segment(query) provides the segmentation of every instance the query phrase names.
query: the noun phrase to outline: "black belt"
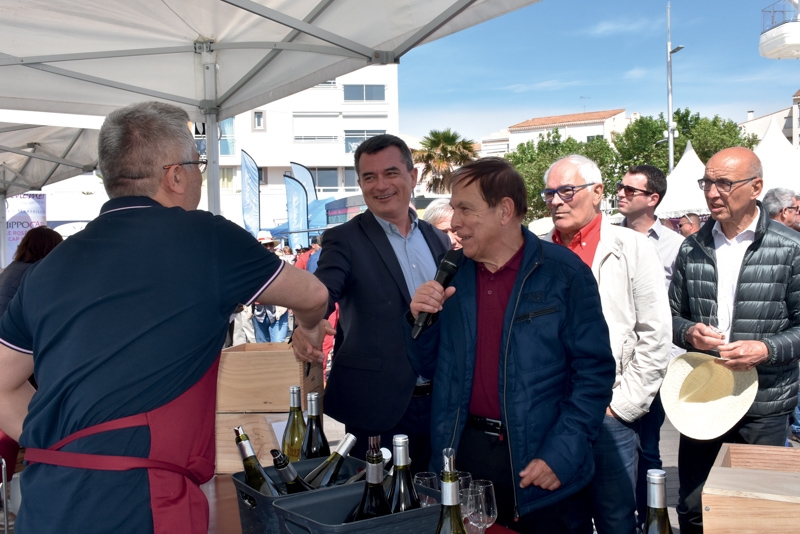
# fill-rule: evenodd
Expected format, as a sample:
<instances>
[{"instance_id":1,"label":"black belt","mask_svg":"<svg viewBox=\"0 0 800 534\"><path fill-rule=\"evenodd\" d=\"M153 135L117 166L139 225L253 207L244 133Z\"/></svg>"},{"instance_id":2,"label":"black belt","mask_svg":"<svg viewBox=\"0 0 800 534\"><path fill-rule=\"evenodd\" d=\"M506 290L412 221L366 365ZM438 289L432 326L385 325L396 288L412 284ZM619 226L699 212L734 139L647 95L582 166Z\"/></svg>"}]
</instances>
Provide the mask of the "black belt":
<instances>
[{"instance_id":1,"label":"black belt","mask_svg":"<svg viewBox=\"0 0 800 534\"><path fill-rule=\"evenodd\" d=\"M420 397L430 395L432 392L433 385L432 382L425 382L427 383L416 385L412 394L413 397Z\"/></svg>"},{"instance_id":2,"label":"black belt","mask_svg":"<svg viewBox=\"0 0 800 534\"><path fill-rule=\"evenodd\" d=\"M468 420L469 424L474 428L487 434L498 436L504 434L504 426L502 422L503 421L491 419L470 414Z\"/></svg>"}]
</instances>

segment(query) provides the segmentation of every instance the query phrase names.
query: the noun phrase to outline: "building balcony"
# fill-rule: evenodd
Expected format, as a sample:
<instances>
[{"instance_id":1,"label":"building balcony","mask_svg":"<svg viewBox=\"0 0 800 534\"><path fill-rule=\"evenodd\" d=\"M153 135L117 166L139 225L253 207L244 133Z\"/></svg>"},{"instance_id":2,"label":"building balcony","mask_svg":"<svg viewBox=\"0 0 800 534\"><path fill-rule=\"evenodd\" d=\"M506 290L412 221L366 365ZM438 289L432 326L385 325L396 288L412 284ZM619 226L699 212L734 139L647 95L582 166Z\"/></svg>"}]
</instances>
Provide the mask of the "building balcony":
<instances>
[{"instance_id":1,"label":"building balcony","mask_svg":"<svg viewBox=\"0 0 800 534\"><path fill-rule=\"evenodd\" d=\"M780 0L762 10L762 32L759 43L759 53L764 57L775 59L795 59L800 58L800 10L797 0Z\"/></svg>"}]
</instances>

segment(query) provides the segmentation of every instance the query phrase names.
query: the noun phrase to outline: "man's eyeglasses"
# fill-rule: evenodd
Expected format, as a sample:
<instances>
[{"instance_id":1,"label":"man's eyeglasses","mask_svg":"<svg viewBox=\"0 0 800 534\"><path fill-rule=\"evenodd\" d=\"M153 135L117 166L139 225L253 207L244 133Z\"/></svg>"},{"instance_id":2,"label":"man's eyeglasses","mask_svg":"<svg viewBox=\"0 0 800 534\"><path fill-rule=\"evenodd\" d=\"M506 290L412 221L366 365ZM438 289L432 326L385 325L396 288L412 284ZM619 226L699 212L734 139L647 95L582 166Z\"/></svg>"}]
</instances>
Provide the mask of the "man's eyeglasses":
<instances>
[{"instance_id":1,"label":"man's eyeglasses","mask_svg":"<svg viewBox=\"0 0 800 534\"><path fill-rule=\"evenodd\" d=\"M592 183L588 183L577 186L563 186L556 189L544 189L540 194L542 199L547 203L551 202L556 194L564 201L570 201L574 196L576 191L596 184L593 181Z\"/></svg>"},{"instance_id":2,"label":"man's eyeglasses","mask_svg":"<svg viewBox=\"0 0 800 534\"><path fill-rule=\"evenodd\" d=\"M792 211L798 213L798 210L800 210L800 206L788 206L790 207L785 207L782 209Z\"/></svg>"},{"instance_id":3,"label":"man's eyeglasses","mask_svg":"<svg viewBox=\"0 0 800 534\"><path fill-rule=\"evenodd\" d=\"M629 197L633 197L638 192L647 195L653 194L653 192L637 188L618 182L616 185L616 190L618 195L624 191L624 196Z\"/></svg>"},{"instance_id":4,"label":"man's eyeglasses","mask_svg":"<svg viewBox=\"0 0 800 534\"><path fill-rule=\"evenodd\" d=\"M699 187L706 192L710 191L712 186L716 186L718 192L730 192L734 184L749 182L757 178L757 176L746 179L733 181L725 179L712 180L707 178L702 178L698 180Z\"/></svg>"},{"instance_id":5,"label":"man's eyeglasses","mask_svg":"<svg viewBox=\"0 0 800 534\"><path fill-rule=\"evenodd\" d=\"M163 169L168 169L173 166L192 165L197 165L198 169L201 174L204 173L207 167L207 159L202 159L197 161L190 161L172 164L167 165L163 166Z\"/></svg>"},{"instance_id":6,"label":"man's eyeglasses","mask_svg":"<svg viewBox=\"0 0 800 534\"><path fill-rule=\"evenodd\" d=\"M687 221L683 222L679 222L678 227L680 229L682 229L682 226L686 225L690 225L694 224L690 221Z\"/></svg>"}]
</instances>

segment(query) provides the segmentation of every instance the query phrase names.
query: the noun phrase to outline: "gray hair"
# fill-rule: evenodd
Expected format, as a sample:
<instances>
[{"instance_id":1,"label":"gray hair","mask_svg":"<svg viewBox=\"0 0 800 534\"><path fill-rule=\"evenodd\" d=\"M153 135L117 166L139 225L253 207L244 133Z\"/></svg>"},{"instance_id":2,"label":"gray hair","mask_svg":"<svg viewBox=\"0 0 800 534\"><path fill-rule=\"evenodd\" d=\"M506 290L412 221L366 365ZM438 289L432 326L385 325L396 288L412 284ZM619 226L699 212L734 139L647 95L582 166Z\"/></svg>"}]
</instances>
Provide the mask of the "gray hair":
<instances>
[{"instance_id":1,"label":"gray hair","mask_svg":"<svg viewBox=\"0 0 800 534\"><path fill-rule=\"evenodd\" d=\"M100 130L98 142L98 161L105 188L110 198L126 196L154 196L158 190L164 166L194 159L195 141L189 128L189 117L186 111L174 105L152 101L133 104L114 111L108 115Z\"/></svg>"},{"instance_id":2,"label":"gray hair","mask_svg":"<svg viewBox=\"0 0 800 534\"><path fill-rule=\"evenodd\" d=\"M436 226L442 221L451 217L454 211L449 202L449 199L441 198L442 199L437 199L430 203L426 208L423 215L423 219L431 224L431 225Z\"/></svg>"},{"instance_id":3,"label":"gray hair","mask_svg":"<svg viewBox=\"0 0 800 534\"><path fill-rule=\"evenodd\" d=\"M567 162L576 167L578 175L582 177L586 183L593 183L602 184L602 174L596 163L592 160L584 156L576 154L572 154L559 159L552 164L547 170L544 175L544 182L547 182L551 170L562 162Z\"/></svg>"},{"instance_id":4,"label":"gray hair","mask_svg":"<svg viewBox=\"0 0 800 534\"><path fill-rule=\"evenodd\" d=\"M766 192L763 198L762 202L770 217L777 217L783 209L794 205L795 195L793 191L785 188L773 188Z\"/></svg>"}]
</instances>

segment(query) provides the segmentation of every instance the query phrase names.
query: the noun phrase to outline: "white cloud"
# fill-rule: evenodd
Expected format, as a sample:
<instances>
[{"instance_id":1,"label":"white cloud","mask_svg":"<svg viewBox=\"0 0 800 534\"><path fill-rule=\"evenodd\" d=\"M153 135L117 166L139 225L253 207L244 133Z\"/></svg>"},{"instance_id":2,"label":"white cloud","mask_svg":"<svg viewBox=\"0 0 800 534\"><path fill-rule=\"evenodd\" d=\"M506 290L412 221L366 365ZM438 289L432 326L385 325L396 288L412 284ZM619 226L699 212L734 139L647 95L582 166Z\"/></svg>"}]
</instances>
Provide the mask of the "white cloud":
<instances>
[{"instance_id":1,"label":"white cloud","mask_svg":"<svg viewBox=\"0 0 800 534\"><path fill-rule=\"evenodd\" d=\"M626 19L601 21L588 29L587 34L598 37L604 37L622 34L629 34L638 33L650 28L659 23L658 21L649 20L644 18L640 18L636 20L630 20Z\"/></svg>"},{"instance_id":2,"label":"white cloud","mask_svg":"<svg viewBox=\"0 0 800 534\"><path fill-rule=\"evenodd\" d=\"M646 77L648 73L647 69L638 68L634 68L624 73L624 78L630 80L642 79Z\"/></svg>"},{"instance_id":3,"label":"white cloud","mask_svg":"<svg viewBox=\"0 0 800 534\"><path fill-rule=\"evenodd\" d=\"M582 82L574 80L572 81L567 81L555 79L540 82L528 84L513 84L503 88L514 93L520 93L534 91L553 91L572 86L582 85Z\"/></svg>"}]
</instances>

